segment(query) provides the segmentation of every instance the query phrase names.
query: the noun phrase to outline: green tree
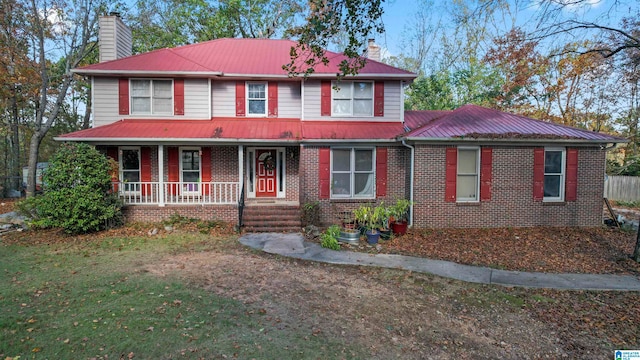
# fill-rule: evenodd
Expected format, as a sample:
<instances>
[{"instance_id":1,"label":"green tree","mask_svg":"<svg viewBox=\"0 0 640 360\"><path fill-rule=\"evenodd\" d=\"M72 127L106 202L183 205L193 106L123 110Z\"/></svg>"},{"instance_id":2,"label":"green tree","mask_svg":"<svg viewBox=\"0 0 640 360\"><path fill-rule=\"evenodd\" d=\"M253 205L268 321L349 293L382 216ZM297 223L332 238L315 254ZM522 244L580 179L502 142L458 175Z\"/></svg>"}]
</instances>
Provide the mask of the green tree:
<instances>
[{"instance_id":1,"label":"green tree","mask_svg":"<svg viewBox=\"0 0 640 360\"><path fill-rule=\"evenodd\" d=\"M72 234L85 233L99 231L122 223L121 203L112 190L111 178L112 164L107 158L90 145L80 143L78 144L64 144L55 154L43 176L45 190L42 196L27 200L35 202L37 217L34 221L34 225L44 227L59 227Z\"/></svg>"}]
</instances>

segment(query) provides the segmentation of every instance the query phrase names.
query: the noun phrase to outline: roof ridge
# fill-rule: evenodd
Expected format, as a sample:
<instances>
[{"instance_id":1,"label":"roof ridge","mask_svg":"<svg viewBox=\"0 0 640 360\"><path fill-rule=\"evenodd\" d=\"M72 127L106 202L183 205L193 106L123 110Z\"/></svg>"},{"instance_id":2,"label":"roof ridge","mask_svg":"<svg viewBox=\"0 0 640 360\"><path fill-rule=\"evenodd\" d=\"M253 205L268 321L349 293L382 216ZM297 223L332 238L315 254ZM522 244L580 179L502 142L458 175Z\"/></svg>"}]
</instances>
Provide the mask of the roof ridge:
<instances>
[{"instance_id":1,"label":"roof ridge","mask_svg":"<svg viewBox=\"0 0 640 360\"><path fill-rule=\"evenodd\" d=\"M211 69L211 68L193 60L190 58L184 56L176 51L176 48L168 48L167 50L173 54L182 58L183 59L208 70L211 71L215 72L217 70ZM191 44L194 45L196 44Z\"/></svg>"}]
</instances>

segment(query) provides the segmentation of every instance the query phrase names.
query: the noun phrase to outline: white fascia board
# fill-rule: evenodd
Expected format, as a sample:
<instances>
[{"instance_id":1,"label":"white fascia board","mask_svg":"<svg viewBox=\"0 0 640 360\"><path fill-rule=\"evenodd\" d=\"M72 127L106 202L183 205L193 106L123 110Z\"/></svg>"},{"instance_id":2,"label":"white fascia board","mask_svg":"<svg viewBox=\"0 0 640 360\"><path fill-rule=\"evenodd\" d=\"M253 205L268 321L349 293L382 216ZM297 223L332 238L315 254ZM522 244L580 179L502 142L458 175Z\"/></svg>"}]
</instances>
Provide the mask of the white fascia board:
<instances>
[{"instance_id":1,"label":"white fascia board","mask_svg":"<svg viewBox=\"0 0 640 360\"><path fill-rule=\"evenodd\" d=\"M533 144L563 144L586 145L617 143L629 142L625 140L597 140L575 139L505 139L483 138L433 138L411 137L404 137L405 140L417 145L442 144L478 143L487 144L498 144L503 145L507 144L512 145L524 145L529 146Z\"/></svg>"},{"instance_id":2,"label":"white fascia board","mask_svg":"<svg viewBox=\"0 0 640 360\"><path fill-rule=\"evenodd\" d=\"M91 76L125 76L129 77L140 76L151 77L149 76L158 77L173 77L177 76L182 77L200 78L205 77L219 77L224 74L221 72L203 72L181 71L169 71L163 72L155 71L133 70L94 70L72 69L71 72L75 74Z\"/></svg>"}]
</instances>

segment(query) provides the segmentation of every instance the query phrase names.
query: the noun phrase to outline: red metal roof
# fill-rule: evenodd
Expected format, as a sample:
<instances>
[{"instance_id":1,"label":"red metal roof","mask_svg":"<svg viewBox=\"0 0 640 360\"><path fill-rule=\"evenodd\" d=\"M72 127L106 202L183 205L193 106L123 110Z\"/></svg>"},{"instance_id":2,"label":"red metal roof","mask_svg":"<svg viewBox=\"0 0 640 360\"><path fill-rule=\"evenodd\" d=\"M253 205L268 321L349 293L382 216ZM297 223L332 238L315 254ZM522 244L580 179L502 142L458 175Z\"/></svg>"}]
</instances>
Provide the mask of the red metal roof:
<instances>
[{"instance_id":1,"label":"red metal roof","mask_svg":"<svg viewBox=\"0 0 640 360\"><path fill-rule=\"evenodd\" d=\"M417 111L405 111L405 125L408 129L413 130L425 125L431 121L450 113L453 110L419 110Z\"/></svg>"},{"instance_id":2,"label":"red metal roof","mask_svg":"<svg viewBox=\"0 0 640 360\"><path fill-rule=\"evenodd\" d=\"M160 73L167 72L171 73L180 72L202 72L221 75L269 75L288 76L281 66L290 62L290 49L298 43L290 40L224 38L168 49L162 49L111 61L86 66L74 70L78 73L85 74L104 72L155 72ZM364 68L358 72L363 75L384 75L399 76L412 79L417 76L413 73L403 70L372 60L368 60ZM326 75L334 77L336 73L340 72L339 67L340 62L347 58L342 54L326 51L329 61L327 65L320 64L314 67L314 74Z\"/></svg>"},{"instance_id":3,"label":"red metal roof","mask_svg":"<svg viewBox=\"0 0 640 360\"><path fill-rule=\"evenodd\" d=\"M468 104L461 107L431 121L425 125L408 133L406 137L417 140L422 139L445 139L466 137L471 138L483 138L518 139L528 138L533 139L572 139L619 142L626 140L605 134L538 120L475 105Z\"/></svg>"},{"instance_id":4,"label":"red metal roof","mask_svg":"<svg viewBox=\"0 0 640 360\"><path fill-rule=\"evenodd\" d=\"M297 119L245 118L214 118L210 120L123 120L107 125L66 134L58 137L62 140L103 141L110 141L121 140L125 141L142 140L172 140L176 141L197 139L203 141L215 139L224 140L262 140L285 141L316 140L343 139L365 140L392 139L403 132L402 123L349 121L301 121Z\"/></svg>"}]
</instances>

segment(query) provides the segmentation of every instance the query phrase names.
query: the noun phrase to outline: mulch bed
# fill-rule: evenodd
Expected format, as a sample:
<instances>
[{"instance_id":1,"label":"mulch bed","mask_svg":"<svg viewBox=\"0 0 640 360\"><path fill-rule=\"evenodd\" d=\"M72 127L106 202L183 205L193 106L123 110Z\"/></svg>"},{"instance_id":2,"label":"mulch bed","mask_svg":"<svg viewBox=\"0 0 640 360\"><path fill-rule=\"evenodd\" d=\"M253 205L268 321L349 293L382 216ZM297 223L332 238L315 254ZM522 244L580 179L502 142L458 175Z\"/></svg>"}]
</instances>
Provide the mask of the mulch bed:
<instances>
[{"instance_id":1,"label":"mulch bed","mask_svg":"<svg viewBox=\"0 0 640 360\"><path fill-rule=\"evenodd\" d=\"M508 270L559 273L630 274L640 276L640 265L630 259L636 240L636 233L622 230L602 227L594 228L555 228L536 227L532 228L458 229L431 230L415 231L388 241L382 241L378 252L424 257L471 265L484 266Z\"/></svg>"}]
</instances>

